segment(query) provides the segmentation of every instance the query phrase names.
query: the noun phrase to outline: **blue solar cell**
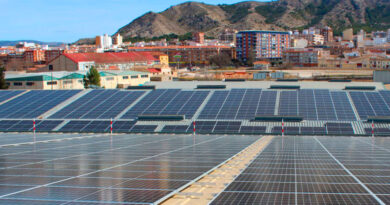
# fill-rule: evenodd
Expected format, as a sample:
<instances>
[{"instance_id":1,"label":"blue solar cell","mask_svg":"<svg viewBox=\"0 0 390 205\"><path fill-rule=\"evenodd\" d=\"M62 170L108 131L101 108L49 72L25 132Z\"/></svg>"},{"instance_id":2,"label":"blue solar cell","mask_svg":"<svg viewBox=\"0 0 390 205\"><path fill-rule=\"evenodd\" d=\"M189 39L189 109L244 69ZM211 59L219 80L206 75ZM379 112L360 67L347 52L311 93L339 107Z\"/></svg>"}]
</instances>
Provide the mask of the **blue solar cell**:
<instances>
[{"instance_id":1,"label":"blue solar cell","mask_svg":"<svg viewBox=\"0 0 390 205\"><path fill-rule=\"evenodd\" d=\"M54 107L68 99L79 92L81 90L58 90L54 91L50 90L37 90L33 91L30 91L10 101L0 105L0 118L15 118L19 119L24 118L36 118L41 115L48 111Z\"/></svg>"},{"instance_id":2,"label":"blue solar cell","mask_svg":"<svg viewBox=\"0 0 390 205\"><path fill-rule=\"evenodd\" d=\"M13 91L9 90L4 90L6 91L0 91L0 102L2 102L11 98L24 92L24 90Z\"/></svg>"},{"instance_id":3,"label":"blue solar cell","mask_svg":"<svg viewBox=\"0 0 390 205\"><path fill-rule=\"evenodd\" d=\"M166 90L156 90L152 91L120 118L125 119L136 119L138 115L148 114L159 115L185 115L186 118L189 119L193 117L199 107L203 102L208 95L209 91L182 91L178 89L170 89Z\"/></svg>"}]
</instances>

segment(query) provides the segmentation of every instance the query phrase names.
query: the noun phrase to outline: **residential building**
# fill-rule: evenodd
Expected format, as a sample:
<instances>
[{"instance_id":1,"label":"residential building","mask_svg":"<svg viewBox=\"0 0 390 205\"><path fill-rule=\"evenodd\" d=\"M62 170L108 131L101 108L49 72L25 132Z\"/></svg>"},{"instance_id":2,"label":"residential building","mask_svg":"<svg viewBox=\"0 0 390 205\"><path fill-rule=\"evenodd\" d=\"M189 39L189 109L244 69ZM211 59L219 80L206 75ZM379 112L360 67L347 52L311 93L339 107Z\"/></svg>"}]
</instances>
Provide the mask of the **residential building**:
<instances>
[{"instance_id":1,"label":"residential building","mask_svg":"<svg viewBox=\"0 0 390 205\"><path fill-rule=\"evenodd\" d=\"M298 67L317 67L318 65L318 59L320 54L320 50L318 49L288 49L283 52L283 62L284 64Z\"/></svg>"},{"instance_id":2,"label":"residential building","mask_svg":"<svg viewBox=\"0 0 390 205\"><path fill-rule=\"evenodd\" d=\"M290 47L290 32L272 31L239 31L236 36L236 55L238 59L245 61L252 56L257 60L264 59L282 59L282 51Z\"/></svg>"},{"instance_id":3,"label":"residential building","mask_svg":"<svg viewBox=\"0 0 390 205\"><path fill-rule=\"evenodd\" d=\"M390 44L390 29L388 29L387 32L387 42L389 42Z\"/></svg>"},{"instance_id":4,"label":"residential building","mask_svg":"<svg viewBox=\"0 0 390 205\"><path fill-rule=\"evenodd\" d=\"M170 65L209 65L209 57L217 55L224 53L230 57L235 59L235 51L233 47L225 46L159 46L155 47L128 47L127 50L130 51L135 51L160 52L168 55Z\"/></svg>"},{"instance_id":5,"label":"residential building","mask_svg":"<svg viewBox=\"0 0 390 205\"><path fill-rule=\"evenodd\" d=\"M225 29L219 34L218 39L219 41L224 42L231 42L236 43L236 35L238 31L233 29Z\"/></svg>"},{"instance_id":6,"label":"residential building","mask_svg":"<svg viewBox=\"0 0 390 205\"><path fill-rule=\"evenodd\" d=\"M308 45L308 40L303 38L300 38L296 39L292 39L291 47L296 48L306 48Z\"/></svg>"},{"instance_id":7,"label":"residential building","mask_svg":"<svg viewBox=\"0 0 390 205\"><path fill-rule=\"evenodd\" d=\"M92 66L100 70L130 70L139 67L145 67L152 66L160 64L159 56L155 53L147 52L132 52L120 53L111 52L107 53L65 53L48 63L47 70L60 71L88 71ZM165 54L161 54L163 56L167 57Z\"/></svg>"},{"instance_id":8,"label":"residential building","mask_svg":"<svg viewBox=\"0 0 390 205\"><path fill-rule=\"evenodd\" d=\"M370 59L370 68L373 69L390 69L390 59L388 58L373 57L371 58Z\"/></svg>"},{"instance_id":9,"label":"residential building","mask_svg":"<svg viewBox=\"0 0 390 205\"><path fill-rule=\"evenodd\" d=\"M332 42L333 40L333 29L331 27L327 26L324 27L320 29L320 33L324 38L324 42Z\"/></svg>"},{"instance_id":10,"label":"residential building","mask_svg":"<svg viewBox=\"0 0 390 205\"><path fill-rule=\"evenodd\" d=\"M102 36L96 36L96 47L100 48L107 49L111 48L112 44L112 40L111 36L107 35L109 34L105 34Z\"/></svg>"},{"instance_id":11,"label":"residential building","mask_svg":"<svg viewBox=\"0 0 390 205\"><path fill-rule=\"evenodd\" d=\"M45 61L45 51L43 50L33 49L35 50L28 50L24 52L24 59L26 62L27 63L36 63Z\"/></svg>"},{"instance_id":12,"label":"residential building","mask_svg":"<svg viewBox=\"0 0 390 205\"><path fill-rule=\"evenodd\" d=\"M344 30L342 34L342 37L344 41L352 41L353 39L353 29L351 28Z\"/></svg>"},{"instance_id":13,"label":"residential building","mask_svg":"<svg viewBox=\"0 0 390 205\"><path fill-rule=\"evenodd\" d=\"M45 50L45 55L44 53L45 59L45 61L46 63L51 61L57 57L64 53L64 50L59 49L56 49L52 50Z\"/></svg>"},{"instance_id":14,"label":"residential building","mask_svg":"<svg viewBox=\"0 0 390 205\"><path fill-rule=\"evenodd\" d=\"M120 46L123 44L123 37L118 33L114 35L112 39L113 45Z\"/></svg>"},{"instance_id":15,"label":"residential building","mask_svg":"<svg viewBox=\"0 0 390 205\"><path fill-rule=\"evenodd\" d=\"M170 67L163 67L159 68L149 68L147 69L150 74L150 77L151 81L171 81L178 76L177 73L177 71L173 71Z\"/></svg>"},{"instance_id":16,"label":"residential building","mask_svg":"<svg viewBox=\"0 0 390 205\"><path fill-rule=\"evenodd\" d=\"M205 34L202 32L197 32L193 34L193 41L195 41L195 42L200 44L204 44Z\"/></svg>"}]
</instances>

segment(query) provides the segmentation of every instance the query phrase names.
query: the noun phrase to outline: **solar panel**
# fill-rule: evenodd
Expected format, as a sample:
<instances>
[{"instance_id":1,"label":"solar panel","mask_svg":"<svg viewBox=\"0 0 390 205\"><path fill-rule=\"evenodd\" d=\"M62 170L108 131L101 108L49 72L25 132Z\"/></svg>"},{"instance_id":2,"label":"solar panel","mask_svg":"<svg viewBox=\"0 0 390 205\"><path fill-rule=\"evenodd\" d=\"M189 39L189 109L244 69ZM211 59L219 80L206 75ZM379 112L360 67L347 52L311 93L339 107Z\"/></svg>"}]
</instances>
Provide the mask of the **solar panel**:
<instances>
[{"instance_id":1,"label":"solar panel","mask_svg":"<svg viewBox=\"0 0 390 205\"><path fill-rule=\"evenodd\" d=\"M327 134L328 133L330 135L354 135L354 131L352 126L351 123L326 123Z\"/></svg>"},{"instance_id":2,"label":"solar panel","mask_svg":"<svg viewBox=\"0 0 390 205\"><path fill-rule=\"evenodd\" d=\"M215 126L213 132L214 133L238 133L240 129L241 123L240 121L218 121Z\"/></svg>"},{"instance_id":3,"label":"solar panel","mask_svg":"<svg viewBox=\"0 0 390 205\"><path fill-rule=\"evenodd\" d=\"M164 127L161 132L168 133L184 133L191 132L188 130L189 126L187 125L168 125L164 126Z\"/></svg>"},{"instance_id":4,"label":"solar panel","mask_svg":"<svg viewBox=\"0 0 390 205\"><path fill-rule=\"evenodd\" d=\"M296 116L297 116L299 112L298 107L298 92L296 91L282 91L280 92L279 109L279 115Z\"/></svg>"},{"instance_id":5,"label":"solar panel","mask_svg":"<svg viewBox=\"0 0 390 205\"><path fill-rule=\"evenodd\" d=\"M238 131L242 134L262 134L266 133L266 127L264 126L241 126L240 131Z\"/></svg>"},{"instance_id":6,"label":"solar panel","mask_svg":"<svg viewBox=\"0 0 390 205\"><path fill-rule=\"evenodd\" d=\"M125 109L129 106L143 94L144 94L144 91L129 91L107 90L93 90L88 93L64 108L49 117L52 119L107 119L114 118Z\"/></svg>"},{"instance_id":7,"label":"solar panel","mask_svg":"<svg viewBox=\"0 0 390 205\"><path fill-rule=\"evenodd\" d=\"M130 132L139 133L153 133L157 127L157 125L135 125L131 128Z\"/></svg>"},{"instance_id":8,"label":"solar panel","mask_svg":"<svg viewBox=\"0 0 390 205\"><path fill-rule=\"evenodd\" d=\"M66 124L58 131L63 132L81 132L87 125L91 123L91 121L77 120L71 120Z\"/></svg>"},{"instance_id":9,"label":"solar panel","mask_svg":"<svg viewBox=\"0 0 390 205\"><path fill-rule=\"evenodd\" d=\"M14 91L7 90L3 90L5 91L0 91L0 103L11 98L24 92L26 91L22 90Z\"/></svg>"},{"instance_id":10,"label":"solar panel","mask_svg":"<svg viewBox=\"0 0 390 205\"><path fill-rule=\"evenodd\" d=\"M186 119L192 118L195 113L208 95L209 91L182 91L178 89L168 89L164 90L153 90L138 103L134 106L120 118L125 119L136 119L140 115L150 114L157 115L165 115L169 114L176 115L185 115Z\"/></svg>"},{"instance_id":11,"label":"solar panel","mask_svg":"<svg viewBox=\"0 0 390 205\"><path fill-rule=\"evenodd\" d=\"M368 181L367 172L363 172L362 167L352 167L356 165L362 165L368 163L379 165L384 162L370 160L373 156L378 157L382 155L390 155L390 151L378 148L373 151L372 146L369 139L344 137L334 138L321 137L317 138L311 137L276 137L234 181L227 186L223 192L217 195L211 204L381 204L381 194L386 194L390 193L390 188L387 188L382 181ZM378 177L372 177L372 179L378 179ZM370 174L381 174L378 172Z\"/></svg>"},{"instance_id":12,"label":"solar panel","mask_svg":"<svg viewBox=\"0 0 390 205\"><path fill-rule=\"evenodd\" d=\"M220 120L229 119L253 119L257 115L266 115L264 114L273 115L275 107L277 91L263 91L260 89L233 89L230 91L215 91L214 93L204 108L199 116L199 119L222 119Z\"/></svg>"},{"instance_id":13,"label":"solar panel","mask_svg":"<svg viewBox=\"0 0 390 205\"><path fill-rule=\"evenodd\" d=\"M15 118L19 119L24 118L36 118L41 115L53 108L59 104L65 101L76 94L80 92L80 90L57 90L53 91L49 90L33 90L35 91L30 91L12 100L0 105L0 118Z\"/></svg>"}]
</instances>

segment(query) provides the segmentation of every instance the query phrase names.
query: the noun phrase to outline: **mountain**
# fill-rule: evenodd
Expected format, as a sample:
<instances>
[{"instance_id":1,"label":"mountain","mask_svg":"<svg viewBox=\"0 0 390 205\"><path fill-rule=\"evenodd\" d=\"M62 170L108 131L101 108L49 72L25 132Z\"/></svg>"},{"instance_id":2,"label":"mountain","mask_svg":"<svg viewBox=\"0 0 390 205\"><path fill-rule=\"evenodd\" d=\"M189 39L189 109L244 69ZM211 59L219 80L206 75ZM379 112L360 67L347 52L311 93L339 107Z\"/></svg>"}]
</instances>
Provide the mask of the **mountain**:
<instances>
[{"instance_id":1,"label":"mountain","mask_svg":"<svg viewBox=\"0 0 390 205\"><path fill-rule=\"evenodd\" d=\"M20 42L24 42L33 43L41 45L58 46L63 45L61 44L65 44L61 42L44 42L33 40L18 40L16 41L0 41L0 46L14 46L18 43Z\"/></svg>"},{"instance_id":2,"label":"mountain","mask_svg":"<svg viewBox=\"0 0 390 205\"><path fill-rule=\"evenodd\" d=\"M196 32L200 31L205 32L207 36L216 36L222 29L229 28L240 30L289 30L306 28L313 26L327 25L332 27L337 35L346 28L352 27L356 30L360 29L371 30L385 29L390 28L390 0L278 0L280 1L264 2L250 1L233 4L213 5L195 2L188 2L171 7L160 13L149 12L136 19L118 30L117 32L127 38L141 37L146 38L156 37L172 33L180 35L190 32Z\"/></svg>"}]
</instances>

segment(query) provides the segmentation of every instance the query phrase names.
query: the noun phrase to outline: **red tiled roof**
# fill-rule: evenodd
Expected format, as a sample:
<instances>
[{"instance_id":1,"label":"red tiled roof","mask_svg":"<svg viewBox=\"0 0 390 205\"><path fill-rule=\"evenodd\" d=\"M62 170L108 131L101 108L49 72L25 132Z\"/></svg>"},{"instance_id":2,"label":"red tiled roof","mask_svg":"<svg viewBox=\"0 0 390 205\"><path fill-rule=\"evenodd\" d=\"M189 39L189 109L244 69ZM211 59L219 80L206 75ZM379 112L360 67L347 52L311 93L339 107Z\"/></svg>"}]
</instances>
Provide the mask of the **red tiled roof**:
<instances>
[{"instance_id":1,"label":"red tiled roof","mask_svg":"<svg viewBox=\"0 0 390 205\"><path fill-rule=\"evenodd\" d=\"M64 53L63 55L71 60L76 63L80 62L93 61L96 63L122 63L126 62L145 61L157 61L160 59L155 58L151 53L147 52L135 52L117 53L112 52L108 53Z\"/></svg>"},{"instance_id":2,"label":"red tiled roof","mask_svg":"<svg viewBox=\"0 0 390 205\"><path fill-rule=\"evenodd\" d=\"M193 48L232 48L228 46L149 46L147 47L128 47L129 50L133 50L146 49L144 50L151 49L176 49Z\"/></svg>"},{"instance_id":3,"label":"red tiled roof","mask_svg":"<svg viewBox=\"0 0 390 205\"><path fill-rule=\"evenodd\" d=\"M265 61L257 61L252 64L271 64L269 62Z\"/></svg>"},{"instance_id":4,"label":"red tiled roof","mask_svg":"<svg viewBox=\"0 0 390 205\"><path fill-rule=\"evenodd\" d=\"M159 73L162 71L160 69L152 68L148 68L148 71L151 73Z\"/></svg>"}]
</instances>

